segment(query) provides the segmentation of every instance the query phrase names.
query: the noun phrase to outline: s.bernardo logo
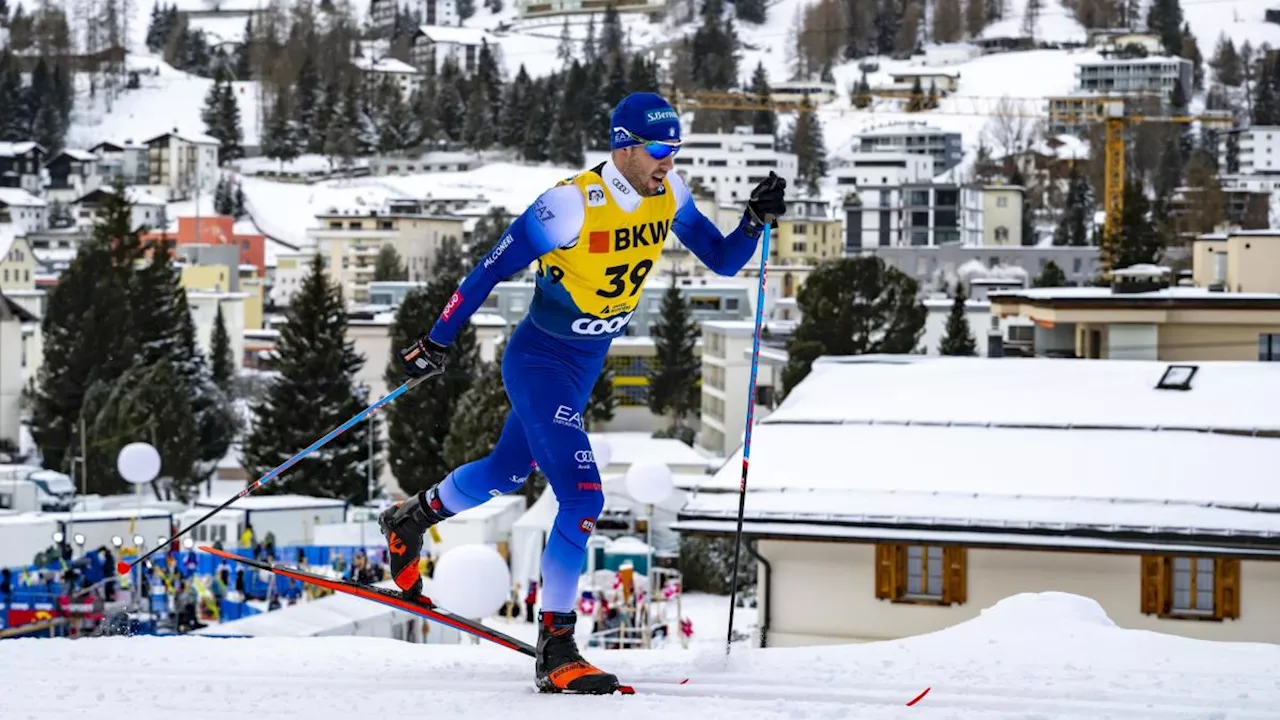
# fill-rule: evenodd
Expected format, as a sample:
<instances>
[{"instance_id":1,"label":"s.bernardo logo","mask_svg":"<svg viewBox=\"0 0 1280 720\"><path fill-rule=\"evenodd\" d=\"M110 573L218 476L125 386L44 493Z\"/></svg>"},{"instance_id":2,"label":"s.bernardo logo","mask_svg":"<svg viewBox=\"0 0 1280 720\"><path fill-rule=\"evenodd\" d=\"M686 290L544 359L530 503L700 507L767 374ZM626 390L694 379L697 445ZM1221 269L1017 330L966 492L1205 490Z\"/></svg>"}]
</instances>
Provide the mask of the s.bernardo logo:
<instances>
[{"instance_id":1,"label":"s.bernardo logo","mask_svg":"<svg viewBox=\"0 0 1280 720\"><path fill-rule=\"evenodd\" d=\"M646 121L650 124L667 121L678 121L678 114L672 109L668 108L660 110L651 110L646 113Z\"/></svg>"}]
</instances>

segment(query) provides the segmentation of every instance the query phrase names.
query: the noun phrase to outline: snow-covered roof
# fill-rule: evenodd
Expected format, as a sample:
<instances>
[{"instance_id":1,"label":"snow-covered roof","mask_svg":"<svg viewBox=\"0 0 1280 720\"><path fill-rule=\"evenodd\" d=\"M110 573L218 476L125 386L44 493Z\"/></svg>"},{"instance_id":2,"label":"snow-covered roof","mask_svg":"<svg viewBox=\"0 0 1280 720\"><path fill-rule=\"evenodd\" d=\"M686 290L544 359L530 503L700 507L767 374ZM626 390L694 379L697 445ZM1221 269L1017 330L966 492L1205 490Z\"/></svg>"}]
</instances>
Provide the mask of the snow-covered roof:
<instances>
[{"instance_id":1,"label":"snow-covered roof","mask_svg":"<svg viewBox=\"0 0 1280 720\"><path fill-rule=\"evenodd\" d=\"M54 159L63 155L69 156L72 160L93 162L99 159L97 155L87 150L76 149L72 148L68 148L61 151Z\"/></svg>"},{"instance_id":2,"label":"snow-covered roof","mask_svg":"<svg viewBox=\"0 0 1280 720\"><path fill-rule=\"evenodd\" d=\"M4 262L6 256L18 236L17 227L10 223L0 223L0 262Z\"/></svg>"},{"instance_id":3,"label":"snow-covered roof","mask_svg":"<svg viewBox=\"0 0 1280 720\"><path fill-rule=\"evenodd\" d=\"M192 144L217 145L221 145L218 139L203 133L179 130L177 127L171 130L147 139L145 142L150 143L156 140L166 137L171 136Z\"/></svg>"},{"instance_id":4,"label":"snow-covered roof","mask_svg":"<svg viewBox=\"0 0 1280 720\"><path fill-rule=\"evenodd\" d=\"M238 499L231 507L236 509L254 511L329 508L342 508L346 506L345 500L297 495L256 495ZM195 507L216 507L230 498L206 498L195 501Z\"/></svg>"},{"instance_id":5,"label":"snow-covered roof","mask_svg":"<svg viewBox=\"0 0 1280 720\"><path fill-rule=\"evenodd\" d=\"M477 28L430 25L422 25L419 29L432 43L450 43L464 45L481 45L483 40L494 44L494 38L484 30Z\"/></svg>"},{"instance_id":6,"label":"snow-covered roof","mask_svg":"<svg viewBox=\"0 0 1280 720\"><path fill-rule=\"evenodd\" d=\"M993 301L1009 301L1017 299L1044 300L1094 300L1109 299L1117 301L1153 301L1157 300L1182 301L1198 300L1226 304L1244 302L1272 301L1280 304L1280 293L1220 292L1204 287L1175 286L1144 292L1115 293L1110 287L1081 287L1061 287L1029 288L1012 291L992 292L988 297Z\"/></svg>"},{"instance_id":7,"label":"snow-covered roof","mask_svg":"<svg viewBox=\"0 0 1280 720\"><path fill-rule=\"evenodd\" d=\"M20 188L6 187L0 187L0 203L13 207L46 207L47 203L45 200L37 197Z\"/></svg>"},{"instance_id":8,"label":"snow-covered roof","mask_svg":"<svg viewBox=\"0 0 1280 720\"><path fill-rule=\"evenodd\" d=\"M1280 515L1247 510L1280 508L1280 486L1270 481L1272 459L1280 448L1280 439L1244 435L1252 430L1280 431L1274 409L1280 402L1280 367L1265 363L1202 362L1189 391L1154 390L1166 362L915 357L893 365L865 357L820 362L778 409L754 428L747 513L755 522L792 520L823 523L943 525L994 528L1110 529L1149 532L1195 530L1211 534L1269 534L1280 538ZM695 495L682 514L701 519L736 516L736 492ZM713 477L678 477L681 488L736 491L740 480L740 450ZM1242 433L1194 432L1211 428Z\"/></svg>"},{"instance_id":9,"label":"snow-covered roof","mask_svg":"<svg viewBox=\"0 0 1280 720\"><path fill-rule=\"evenodd\" d=\"M36 143L28 140L23 142L0 142L0 157L14 157L25 154L36 148L44 149Z\"/></svg>"},{"instance_id":10,"label":"snow-covered roof","mask_svg":"<svg viewBox=\"0 0 1280 720\"><path fill-rule=\"evenodd\" d=\"M593 446L603 440L609 447L610 465L630 465L642 462L652 462L663 463L671 466L690 465L706 466L707 458L691 447L677 439L669 438L653 438L649 432L605 432L589 434Z\"/></svg>"},{"instance_id":11,"label":"snow-covered roof","mask_svg":"<svg viewBox=\"0 0 1280 720\"><path fill-rule=\"evenodd\" d=\"M358 69L369 72L400 74L419 74L417 68L402 61L392 58L382 58L376 61L366 58L356 58L351 61Z\"/></svg>"}]
</instances>

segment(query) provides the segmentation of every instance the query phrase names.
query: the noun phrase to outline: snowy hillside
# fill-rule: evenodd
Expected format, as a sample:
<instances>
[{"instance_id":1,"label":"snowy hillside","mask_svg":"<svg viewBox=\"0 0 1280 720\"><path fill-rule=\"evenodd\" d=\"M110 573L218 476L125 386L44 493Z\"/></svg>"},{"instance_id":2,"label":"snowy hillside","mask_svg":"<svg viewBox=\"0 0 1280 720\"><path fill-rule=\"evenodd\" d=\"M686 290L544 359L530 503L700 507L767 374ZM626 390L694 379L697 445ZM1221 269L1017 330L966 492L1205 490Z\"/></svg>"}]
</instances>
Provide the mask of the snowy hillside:
<instances>
[{"instance_id":1,"label":"snowy hillside","mask_svg":"<svg viewBox=\"0 0 1280 720\"><path fill-rule=\"evenodd\" d=\"M500 718L517 713L528 720L605 717L615 720L697 717L701 720L829 720L837 718L965 718L971 720L1018 717L1069 719L1229 718L1243 720L1273 718L1280 703L1280 646L1208 642L1116 628L1094 601L1057 592L1009 597L974 620L929 635L872 644L760 650L736 646L726 664L723 649L589 651L585 654L636 687L637 696L582 697L538 696L532 690L532 662L518 654L493 646L427 645L359 638L264 639L114 638L75 640L18 640L0 643L0 690L6 717L34 720L84 716L166 720L172 717L337 720L363 717Z\"/></svg>"},{"instance_id":2,"label":"snowy hillside","mask_svg":"<svg viewBox=\"0 0 1280 720\"><path fill-rule=\"evenodd\" d=\"M306 235L307 228L320 227L315 213L380 208L385 200L391 198L465 198L480 201L491 207L504 207L511 213L521 212L542 192L578 170L551 166L529 166L507 163L494 163L466 172L374 177L326 181L310 185L282 183L246 176L241 180L248 210L264 233L295 245L309 245Z\"/></svg>"}]
</instances>

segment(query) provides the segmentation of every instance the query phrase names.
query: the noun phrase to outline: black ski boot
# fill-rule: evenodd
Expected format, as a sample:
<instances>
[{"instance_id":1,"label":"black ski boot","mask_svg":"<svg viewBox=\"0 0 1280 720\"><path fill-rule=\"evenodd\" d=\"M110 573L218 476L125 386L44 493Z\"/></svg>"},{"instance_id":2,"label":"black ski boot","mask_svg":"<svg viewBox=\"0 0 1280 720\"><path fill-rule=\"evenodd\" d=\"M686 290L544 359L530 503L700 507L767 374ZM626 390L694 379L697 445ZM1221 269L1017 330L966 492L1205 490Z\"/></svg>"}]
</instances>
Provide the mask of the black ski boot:
<instances>
[{"instance_id":1,"label":"black ski boot","mask_svg":"<svg viewBox=\"0 0 1280 720\"><path fill-rule=\"evenodd\" d=\"M422 584L419 563L425 533L430 527L453 515L445 511L439 499L437 485L387 509L378 518L380 530L387 540L391 573L396 585L407 599L416 600L421 594Z\"/></svg>"},{"instance_id":2,"label":"black ski boot","mask_svg":"<svg viewBox=\"0 0 1280 720\"><path fill-rule=\"evenodd\" d=\"M560 693L609 694L621 689L618 680L614 675L606 673L587 662L579 653L574 634L577 617L575 613L562 613L542 611L539 618L539 635L537 643L536 675L538 689L545 693Z\"/></svg>"}]
</instances>

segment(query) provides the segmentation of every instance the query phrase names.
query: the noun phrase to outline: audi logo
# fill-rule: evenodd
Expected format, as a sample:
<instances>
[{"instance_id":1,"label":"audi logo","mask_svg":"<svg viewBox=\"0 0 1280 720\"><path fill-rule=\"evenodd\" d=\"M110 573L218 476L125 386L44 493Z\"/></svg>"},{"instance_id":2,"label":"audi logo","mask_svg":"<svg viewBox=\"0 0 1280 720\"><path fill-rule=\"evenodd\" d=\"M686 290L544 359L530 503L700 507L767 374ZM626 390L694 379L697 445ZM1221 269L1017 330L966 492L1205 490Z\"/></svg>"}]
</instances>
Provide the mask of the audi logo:
<instances>
[{"instance_id":1,"label":"audi logo","mask_svg":"<svg viewBox=\"0 0 1280 720\"><path fill-rule=\"evenodd\" d=\"M594 459L592 451L577 451L574 456L576 461L580 463L594 463Z\"/></svg>"}]
</instances>

